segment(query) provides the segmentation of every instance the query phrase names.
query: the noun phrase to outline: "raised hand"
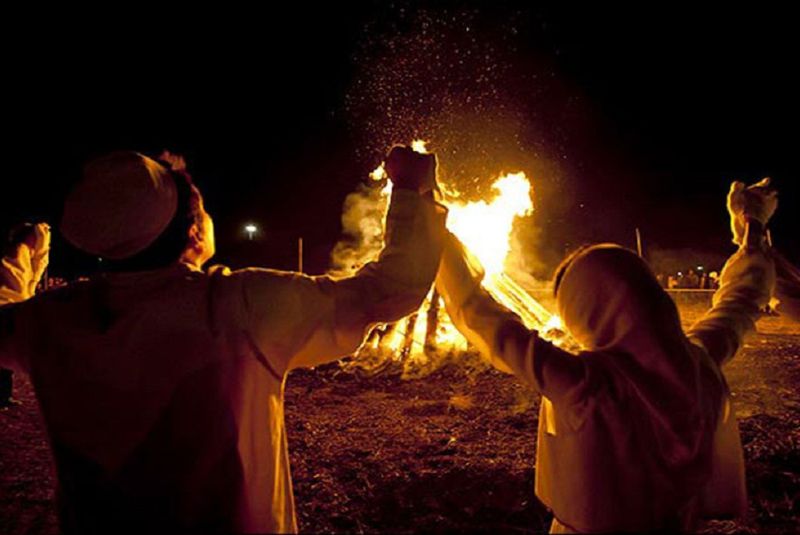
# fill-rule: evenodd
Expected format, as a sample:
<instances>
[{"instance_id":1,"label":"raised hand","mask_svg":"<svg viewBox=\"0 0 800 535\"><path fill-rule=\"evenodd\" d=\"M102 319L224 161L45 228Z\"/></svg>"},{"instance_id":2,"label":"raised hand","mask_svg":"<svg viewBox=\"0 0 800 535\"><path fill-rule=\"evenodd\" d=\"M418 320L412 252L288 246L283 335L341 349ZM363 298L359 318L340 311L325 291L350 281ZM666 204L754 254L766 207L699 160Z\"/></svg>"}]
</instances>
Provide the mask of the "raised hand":
<instances>
[{"instance_id":1,"label":"raised hand","mask_svg":"<svg viewBox=\"0 0 800 535\"><path fill-rule=\"evenodd\" d=\"M436 156L430 153L424 154L416 152L409 147L397 145L390 150L385 163L385 168L396 188L413 190L423 194L433 191L436 187L436 169L437 163Z\"/></svg>"},{"instance_id":2,"label":"raised hand","mask_svg":"<svg viewBox=\"0 0 800 535\"><path fill-rule=\"evenodd\" d=\"M766 228L767 223L776 210L778 201L777 191L770 187L770 178L767 177L756 183L748 186L738 180L732 183L727 199L727 208L729 213L733 242L740 246L744 241L747 226L747 222L757 222L762 228Z\"/></svg>"},{"instance_id":3,"label":"raised hand","mask_svg":"<svg viewBox=\"0 0 800 535\"><path fill-rule=\"evenodd\" d=\"M31 224L27 223L18 226L12 231L6 253L0 262L0 303L14 302L30 298L34 295L37 286L43 277L49 263L50 239L50 227L45 223Z\"/></svg>"}]
</instances>

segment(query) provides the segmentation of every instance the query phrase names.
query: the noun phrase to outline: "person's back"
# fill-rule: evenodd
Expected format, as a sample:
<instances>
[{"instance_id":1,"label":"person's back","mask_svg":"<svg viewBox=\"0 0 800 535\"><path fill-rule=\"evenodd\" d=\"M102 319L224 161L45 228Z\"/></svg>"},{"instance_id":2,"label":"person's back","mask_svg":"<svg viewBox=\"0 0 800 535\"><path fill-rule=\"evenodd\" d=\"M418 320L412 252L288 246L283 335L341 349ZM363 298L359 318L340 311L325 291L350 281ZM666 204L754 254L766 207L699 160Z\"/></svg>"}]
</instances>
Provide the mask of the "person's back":
<instances>
[{"instance_id":1,"label":"person's back","mask_svg":"<svg viewBox=\"0 0 800 535\"><path fill-rule=\"evenodd\" d=\"M445 214L422 190L395 189L387 217L386 245L379 258L363 267L356 276L342 280L255 268L231 272L225 268L199 269L213 248L194 224L178 233L187 254L163 267L148 269L147 244L139 256L120 256L108 272L14 305L0 307L0 359L17 369L29 373L42 409L58 467L60 519L64 532L175 532L179 531L266 532L296 531L283 412L283 383L292 368L321 364L355 351L373 323L399 319L420 305L437 270ZM396 161L421 159L431 185L435 170L433 157L409 155L409 150L388 160L410 175L414 173ZM104 245L109 239L97 236L90 222L80 221L64 233ZM144 161L151 169L144 177L147 185L157 164L139 155L125 155L124 160ZM211 226L198 195L197 204L206 233ZM109 192L117 196L116 174L109 175ZM170 231L156 228L150 231L161 239ZM112 233L116 251L123 249L117 233ZM186 258L193 249L199 253L199 263ZM167 221L182 219L165 211Z\"/></svg>"},{"instance_id":2,"label":"person's back","mask_svg":"<svg viewBox=\"0 0 800 535\"><path fill-rule=\"evenodd\" d=\"M251 443L248 426L242 426L241 381L260 382L259 391L279 398L281 382L260 364L236 326L237 311L220 297L228 292L214 292L215 278L177 263L174 267L150 272L106 276L42 295L24 305L39 329L30 352L37 354L28 370L44 413L59 471L64 528L106 527L118 523L125 529L136 527L230 528L244 495L245 475L241 458L253 452L240 452L239 446ZM285 482L277 481L265 489L289 497ZM263 424L269 428L272 416L283 417L264 409ZM268 504L280 496L261 496Z\"/></svg>"},{"instance_id":3,"label":"person's back","mask_svg":"<svg viewBox=\"0 0 800 535\"><path fill-rule=\"evenodd\" d=\"M775 269L764 251L763 235L754 230L749 241L727 262L712 309L684 335L676 307L643 260L633 252L607 243L583 249L564 261L553 282L558 310L568 332L586 350L573 354L556 347L529 330L518 317L493 300L480 285L481 274L456 239L451 236L444 251L436 284L457 327L498 369L514 374L543 395L539 421L536 469L536 495L554 512L553 532L631 532L692 529L698 518L741 515L746 509L742 450L735 421L728 400L728 389L719 366L735 354L769 296Z\"/></svg>"}]
</instances>

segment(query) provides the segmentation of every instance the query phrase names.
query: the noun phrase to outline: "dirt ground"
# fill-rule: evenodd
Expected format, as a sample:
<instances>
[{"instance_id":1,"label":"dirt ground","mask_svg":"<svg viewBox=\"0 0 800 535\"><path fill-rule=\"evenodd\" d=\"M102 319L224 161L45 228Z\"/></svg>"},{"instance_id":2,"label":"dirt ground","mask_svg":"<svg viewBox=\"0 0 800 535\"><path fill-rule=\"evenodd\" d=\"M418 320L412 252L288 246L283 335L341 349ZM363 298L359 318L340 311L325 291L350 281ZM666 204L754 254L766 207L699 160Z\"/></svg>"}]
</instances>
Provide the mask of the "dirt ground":
<instances>
[{"instance_id":1,"label":"dirt ground","mask_svg":"<svg viewBox=\"0 0 800 535\"><path fill-rule=\"evenodd\" d=\"M536 425L539 397L509 377L493 371L470 375L451 365L421 380L403 380L392 374L369 376L343 370L336 364L292 373L286 386L286 415L300 529L307 532L365 532L468 531L537 533L549 529L550 516L533 494ZM707 532L797 532L800 520L800 329L777 318L768 318L726 370L740 422L746 457L750 512L747 523L717 522L704 526ZM47 442L29 382L19 379L16 394L23 404L0 413L0 533L57 533L53 502L54 479ZM682 311L687 323L700 312L689 309Z\"/></svg>"}]
</instances>

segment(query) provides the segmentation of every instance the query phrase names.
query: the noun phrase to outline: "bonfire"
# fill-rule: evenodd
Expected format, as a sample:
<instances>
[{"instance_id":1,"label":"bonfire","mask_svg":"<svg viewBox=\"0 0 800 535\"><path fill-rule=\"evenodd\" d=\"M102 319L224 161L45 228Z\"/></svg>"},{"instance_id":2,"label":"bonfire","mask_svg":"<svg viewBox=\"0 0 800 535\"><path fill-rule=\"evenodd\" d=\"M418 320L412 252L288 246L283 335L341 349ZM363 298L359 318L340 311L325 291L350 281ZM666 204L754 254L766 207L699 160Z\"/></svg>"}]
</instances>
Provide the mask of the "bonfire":
<instances>
[{"instance_id":1,"label":"bonfire","mask_svg":"<svg viewBox=\"0 0 800 535\"><path fill-rule=\"evenodd\" d=\"M492 185L492 199L469 202L462 201L460 192L441 183L441 202L448 207L447 227L480 262L484 270L483 286L496 300L517 314L527 326L558 345L565 346L572 343L564 334L559 317L548 310L516 282L504 269L511 247L515 219L532 216L533 207L531 182L523 171L497 176ZM373 371L399 366L405 377L426 375L451 360L467 359L475 354L448 316L441 298L433 287L418 311L397 322L376 327L346 366ZM349 216L357 221L358 244L354 252L351 248L348 268L333 273L340 276L351 274L363 264L376 258L383 245L383 231L392 185L382 164L370 173L371 180L385 184L368 198L367 202L375 203L371 218L370 207L362 208ZM426 141L414 140L411 145L414 151L426 153ZM346 201L344 221L346 228L348 205Z\"/></svg>"}]
</instances>

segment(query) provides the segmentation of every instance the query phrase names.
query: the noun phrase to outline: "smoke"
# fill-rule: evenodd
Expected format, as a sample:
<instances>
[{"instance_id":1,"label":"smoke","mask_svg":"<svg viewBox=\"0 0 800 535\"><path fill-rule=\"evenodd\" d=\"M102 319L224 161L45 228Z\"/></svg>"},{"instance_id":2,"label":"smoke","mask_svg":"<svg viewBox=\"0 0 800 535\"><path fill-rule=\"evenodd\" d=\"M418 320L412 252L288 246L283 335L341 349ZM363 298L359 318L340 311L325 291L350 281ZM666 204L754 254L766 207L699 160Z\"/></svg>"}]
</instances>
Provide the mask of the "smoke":
<instances>
[{"instance_id":1,"label":"smoke","mask_svg":"<svg viewBox=\"0 0 800 535\"><path fill-rule=\"evenodd\" d=\"M345 98L345 110L359 146L357 157L365 161L376 161L391 145L423 138L439 161L438 179L450 199L464 204L480 200L491 201L497 194L491 187L499 176L523 171L533 184L534 213L530 216L515 219L511 247L504 270L526 289L539 289L547 285L541 281L558 262L561 251L553 248L553 233L542 233L542 224L559 225L570 197L564 176L565 146L561 110L568 112L572 102L546 61L518 51L521 14L486 17L481 11L466 9L411 10L401 6L386 19L369 22L353 62L356 76ZM453 361L475 370L486 369L486 363L456 335L434 292L419 312L399 322L376 328L346 368L370 372L397 370L403 377L421 377ZM378 182L359 185L344 201L342 217L343 237L332 252L330 274L339 277L351 276L363 265L377 258L384 244L383 233L389 194ZM527 302L523 289L506 280L503 292L514 290L519 301Z\"/></svg>"},{"instance_id":2,"label":"smoke","mask_svg":"<svg viewBox=\"0 0 800 535\"><path fill-rule=\"evenodd\" d=\"M384 229L391 187L390 183L385 183L383 187L374 182L369 184L361 183L354 192L348 195L344 201L341 220L343 232L342 238L335 246L331 254L331 263L329 274L335 277L346 277L354 275L362 266L377 259L384 245Z\"/></svg>"}]
</instances>

